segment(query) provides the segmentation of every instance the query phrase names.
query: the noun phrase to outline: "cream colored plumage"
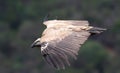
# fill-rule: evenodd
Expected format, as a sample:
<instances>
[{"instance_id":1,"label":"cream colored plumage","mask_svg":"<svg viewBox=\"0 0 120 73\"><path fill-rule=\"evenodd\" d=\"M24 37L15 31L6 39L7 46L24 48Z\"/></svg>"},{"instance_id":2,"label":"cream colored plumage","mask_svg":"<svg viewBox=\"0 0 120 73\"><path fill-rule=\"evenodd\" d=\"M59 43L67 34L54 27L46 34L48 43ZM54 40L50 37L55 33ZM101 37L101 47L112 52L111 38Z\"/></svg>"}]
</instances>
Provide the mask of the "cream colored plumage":
<instances>
[{"instance_id":1,"label":"cream colored plumage","mask_svg":"<svg viewBox=\"0 0 120 73\"><path fill-rule=\"evenodd\" d=\"M89 26L89 25L88 21L71 20L48 20L50 21L45 21L43 24L47 26L47 27L44 31L41 38L37 39L32 45L32 47L41 47L41 53L46 61L47 61L47 63L58 69L65 69L65 65L69 65L68 66L70 65L68 58L69 60L69 57L71 57L75 59L76 59L76 55L78 55L79 48L80 48L83 43L87 40L91 33L99 33L103 31L104 30L106 29L95 27Z\"/></svg>"}]
</instances>

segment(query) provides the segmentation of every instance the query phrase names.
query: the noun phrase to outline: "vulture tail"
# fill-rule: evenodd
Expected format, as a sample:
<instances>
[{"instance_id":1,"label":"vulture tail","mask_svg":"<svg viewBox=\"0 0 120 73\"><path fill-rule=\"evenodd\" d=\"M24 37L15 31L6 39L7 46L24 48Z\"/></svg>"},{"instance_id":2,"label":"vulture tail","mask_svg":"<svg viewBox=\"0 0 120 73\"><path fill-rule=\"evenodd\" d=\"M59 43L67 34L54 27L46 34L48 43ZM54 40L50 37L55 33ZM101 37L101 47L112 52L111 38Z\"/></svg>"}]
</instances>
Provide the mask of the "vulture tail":
<instances>
[{"instance_id":1,"label":"vulture tail","mask_svg":"<svg viewBox=\"0 0 120 73\"><path fill-rule=\"evenodd\" d=\"M106 30L105 28L94 27L88 30L88 31L93 34L98 34Z\"/></svg>"}]
</instances>

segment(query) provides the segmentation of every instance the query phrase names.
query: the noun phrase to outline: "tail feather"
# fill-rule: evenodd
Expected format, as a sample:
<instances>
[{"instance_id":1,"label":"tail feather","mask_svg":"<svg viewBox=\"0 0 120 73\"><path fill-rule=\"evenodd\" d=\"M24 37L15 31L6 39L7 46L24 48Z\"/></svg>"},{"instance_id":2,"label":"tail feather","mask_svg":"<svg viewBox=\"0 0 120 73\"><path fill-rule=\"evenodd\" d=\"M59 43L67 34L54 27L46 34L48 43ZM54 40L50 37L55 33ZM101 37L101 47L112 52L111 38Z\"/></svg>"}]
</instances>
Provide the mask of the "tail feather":
<instances>
[{"instance_id":1,"label":"tail feather","mask_svg":"<svg viewBox=\"0 0 120 73\"><path fill-rule=\"evenodd\" d=\"M95 27L94 27L88 30L90 31L88 32L96 34L97 33L98 34L108 29L103 28Z\"/></svg>"}]
</instances>

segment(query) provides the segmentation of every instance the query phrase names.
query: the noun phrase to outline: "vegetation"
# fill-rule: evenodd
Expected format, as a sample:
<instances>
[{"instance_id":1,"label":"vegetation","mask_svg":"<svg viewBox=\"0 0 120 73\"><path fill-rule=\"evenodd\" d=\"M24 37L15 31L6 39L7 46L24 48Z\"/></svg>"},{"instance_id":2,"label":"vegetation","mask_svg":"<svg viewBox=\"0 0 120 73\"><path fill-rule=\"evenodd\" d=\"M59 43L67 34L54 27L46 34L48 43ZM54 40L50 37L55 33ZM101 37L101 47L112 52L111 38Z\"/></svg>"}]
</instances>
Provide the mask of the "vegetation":
<instances>
[{"instance_id":1,"label":"vegetation","mask_svg":"<svg viewBox=\"0 0 120 73\"><path fill-rule=\"evenodd\" d=\"M120 73L120 0L0 0L0 73ZM31 43L37 38L41 36L41 34L45 27L42 23L44 16L49 13L52 15L49 19L71 19L84 20L88 20L92 26L96 26L104 28L105 28L109 29L101 34L91 36L87 42L82 46L79 52L78 58L76 61L72 61L71 67L67 67L66 70L61 70L59 71L55 70L45 63L42 58L40 53L40 49L34 48L35 49L30 48Z\"/></svg>"}]
</instances>

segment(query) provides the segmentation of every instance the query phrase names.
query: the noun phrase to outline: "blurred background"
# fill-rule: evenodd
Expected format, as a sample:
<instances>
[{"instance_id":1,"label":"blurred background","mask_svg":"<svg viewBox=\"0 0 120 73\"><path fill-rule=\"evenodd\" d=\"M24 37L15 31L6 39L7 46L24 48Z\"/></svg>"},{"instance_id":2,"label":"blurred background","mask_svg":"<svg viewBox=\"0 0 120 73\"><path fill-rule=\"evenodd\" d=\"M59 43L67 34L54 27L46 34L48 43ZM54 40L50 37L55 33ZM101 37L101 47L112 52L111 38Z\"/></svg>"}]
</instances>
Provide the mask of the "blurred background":
<instances>
[{"instance_id":1,"label":"blurred background","mask_svg":"<svg viewBox=\"0 0 120 73\"><path fill-rule=\"evenodd\" d=\"M0 73L120 73L120 0L0 0ZM67 19L76 20L88 20L90 24L90 25L105 28L109 29L108 30L100 34L92 36L86 42L81 48L79 52L78 59L71 62L71 67L67 67L65 70L61 70L59 71L52 68L42 59L39 48L30 48L30 46L33 42L35 40L39 37L40 37L42 32L45 28L45 27L42 23L44 16L49 13L52 15L49 19L64 19L69 20Z\"/></svg>"}]
</instances>

